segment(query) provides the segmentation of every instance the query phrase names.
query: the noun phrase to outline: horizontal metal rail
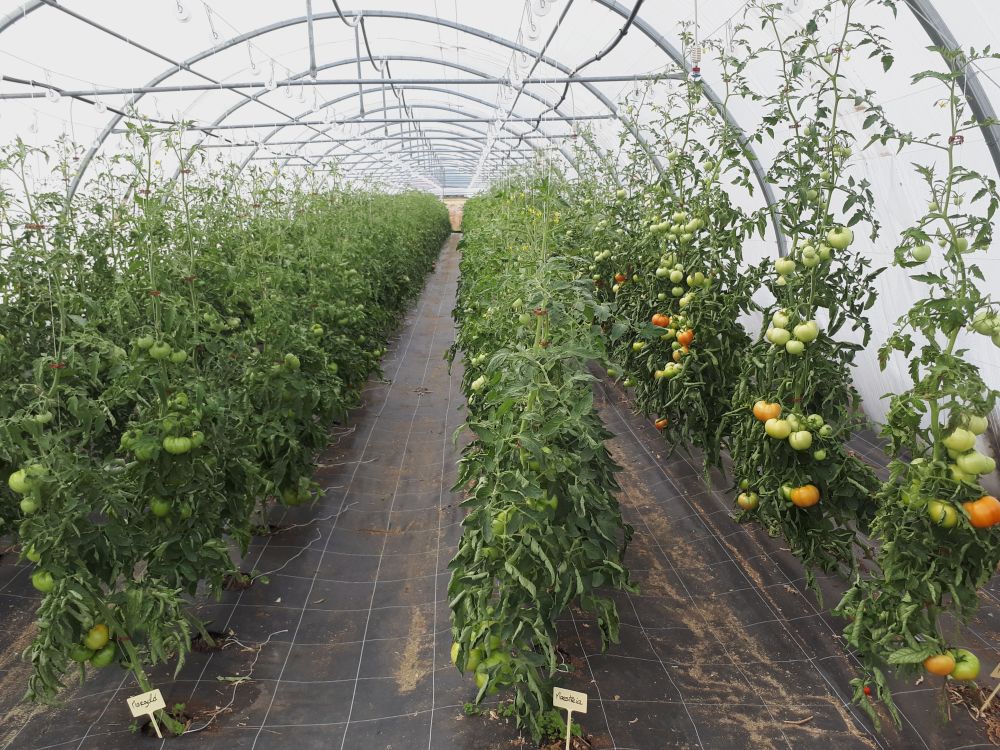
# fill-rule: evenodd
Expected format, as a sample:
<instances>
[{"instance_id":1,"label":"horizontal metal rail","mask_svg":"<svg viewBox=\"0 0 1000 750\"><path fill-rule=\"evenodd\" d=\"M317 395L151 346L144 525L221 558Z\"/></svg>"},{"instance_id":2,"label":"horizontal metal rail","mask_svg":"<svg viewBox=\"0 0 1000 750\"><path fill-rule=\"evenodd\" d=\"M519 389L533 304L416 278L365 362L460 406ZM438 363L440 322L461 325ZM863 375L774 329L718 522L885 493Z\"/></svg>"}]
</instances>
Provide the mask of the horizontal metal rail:
<instances>
[{"instance_id":1,"label":"horizontal metal rail","mask_svg":"<svg viewBox=\"0 0 1000 750\"><path fill-rule=\"evenodd\" d=\"M269 122L208 125L203 126L193 125L184 128L188 131L235 130L261 128L285 128L303 126L325 126L332 127L335 123L318 120L299 120L280 122ZM403 119L381 118L373 119L360 117L350 122L365 124L405 124L418 122L437 123L490 123L496 121L495 117L485 118L481 117L453 118L420 117ZM548 116L542 118L541 122L574 122L588 120L608 120L617 119L617 115L581 115L570 117ZM531 117L522 117L518 118L506 118L506 122L536 122L539 118ZM120 134L129 132L125 129L115 129L113 133Z\"/></svg>"},{"instance_id":2,"label":"horizontal metal rail","mask_svg":"<svg viewBox=\"0 0 1000 750\"><path fill-rule=\"evenodd\" d=\"M224 82L217 84L184 84L82 89L76 90L62 89L44 81L6 76L0 76L0 80L32 87L32 91L0 93L0 100L11 100L44 98L48 89L54 90L67 97L95 97L147 94L180 93L245 89L264 89L269 83L262 81ZM535 78L526 79L523 85L559 85L569 83L624 83L682 78L683 74L678 73L660 74L624 75ZM512 85L510 79L501 77L483 78L393 78L392 83L399 85ZM349 85L354 86L379 85L384 83L381 79L355 78L317 79L304 78L283 80L275 83L276 88Z\"/></svg>"}]
</instances>

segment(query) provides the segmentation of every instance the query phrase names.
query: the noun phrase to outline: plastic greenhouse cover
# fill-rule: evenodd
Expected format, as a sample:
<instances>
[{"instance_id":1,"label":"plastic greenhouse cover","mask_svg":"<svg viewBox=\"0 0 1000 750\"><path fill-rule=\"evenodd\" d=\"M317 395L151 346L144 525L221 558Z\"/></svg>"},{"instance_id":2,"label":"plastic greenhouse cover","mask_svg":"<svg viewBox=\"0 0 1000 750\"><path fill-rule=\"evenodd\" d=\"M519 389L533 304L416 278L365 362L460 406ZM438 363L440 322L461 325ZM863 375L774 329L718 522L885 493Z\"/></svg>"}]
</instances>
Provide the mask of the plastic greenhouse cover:
<instances>
[{"instance_id":1,"label":"plastic greenhouse cover","mask_svg":"<svg viewBox=\"0 0 1000 750\"><path fill-rule=\"evenodd\" d=\"M0 100L0 144L19 137L34 145L53 145L61 135L104 154L126 148L115 111L129 110L165 123L183 119L196 125L183 136L185 144L203 143L212 160L265 166L276 160L284 171L311 168L330 158L352 179L392 169L400 183L450 194L481 188L508 165L531 160L537 152L569 157L576 128L587 126L603 148L616 149L622 125L615 117L620 101L646 84L625 78L677 73L687 66L681 34L697 30L699 39L726 42L744 20L745 0L654 0L644 3L625 40L580 75L616 79L573 84L561 106L536 125L533 121L562 95L565 75L606 46L625 23L635 0L355 0L278 3L261 0L189 0L22 2L0 1L0 94L32 94L34 98ZM855 87L872 89L889 118L904 130L926 133L942 129L939 91L931 84L910 85L914 72L943 66L926 28L955 38L963 47L984 48L1000 33L995 0L899 0L897 15L878 5L859 3L854 11L859 22L882 25L897 60L889 72L861 53L846 62L844 72ZM889 265L900 230L912 223L925 203L923 187L911 163L931 158L925 150L874 147L852 159L855 176L871 181L882 231L869 250L874 265ZM857 381L869 413L877 420L885 415L884 393L904 388L908 378L898 358L882 373L873 353L919 291L905 272L891 268L878 279L880 300L872 312L876 344L858 357ZM1000 351L981 337L964 343L991 386L1000 387ZM983 132L967 138L960 155L967 166L998 176ZM805 22L819 0L785 0L783 21L790 29ZM984 66L976 74L988 100L999 100L1000 65ZM749 81L758 90L773 90L776 72L764 62L748 67ZM988 293L1000 298L1000 256L980 260ZM750 133L762 114L748 101L732 106L733 120ZM747 249L748 262L776 253L774 236ZM721 82L708 56L702 66L706 84L718 90ZM651 87L646 100L654 105L673 84L667 80ZM755 146L764 169L774 156L774 142ZM753 23L744 31L751 43L764 44L766 31ZM520 92L499 82L529 75L534 80ZM88 94L80 97L45 95L48 87ZM854 114L846 127L861 128L862 116ZM197 127L224 126L209 136ZM313 13L311 48L307 9ZM173 89L143 93L148 86Z\"/></svg>"}]
</instances>

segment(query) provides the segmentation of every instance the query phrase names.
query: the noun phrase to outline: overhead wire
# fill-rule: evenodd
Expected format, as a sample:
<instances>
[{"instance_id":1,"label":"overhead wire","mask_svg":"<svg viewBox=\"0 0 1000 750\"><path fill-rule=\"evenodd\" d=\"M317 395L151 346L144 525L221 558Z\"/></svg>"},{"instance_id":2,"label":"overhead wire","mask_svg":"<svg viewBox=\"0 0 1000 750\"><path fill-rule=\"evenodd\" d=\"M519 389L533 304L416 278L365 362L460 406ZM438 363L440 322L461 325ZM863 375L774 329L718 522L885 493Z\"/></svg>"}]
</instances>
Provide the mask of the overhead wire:
<instances>
[{"instance_id":1,"label":"overhead wire","mask_svg":"<svg viewBox=\"0 0 1000 750\"><path fill-rule=\"evenodd\" d=\"M637 0L625 23L612 41L596 54L577 66L568 74L564 89L560 97L556 102L540 112L535 121L535 128L539 125L544 115L549 112L554 111L565 101L571 86L571 79L578 75L582 70L590 65L599 61L616 48L629 32L645 0Z\"/></svg>"}]
</instances>

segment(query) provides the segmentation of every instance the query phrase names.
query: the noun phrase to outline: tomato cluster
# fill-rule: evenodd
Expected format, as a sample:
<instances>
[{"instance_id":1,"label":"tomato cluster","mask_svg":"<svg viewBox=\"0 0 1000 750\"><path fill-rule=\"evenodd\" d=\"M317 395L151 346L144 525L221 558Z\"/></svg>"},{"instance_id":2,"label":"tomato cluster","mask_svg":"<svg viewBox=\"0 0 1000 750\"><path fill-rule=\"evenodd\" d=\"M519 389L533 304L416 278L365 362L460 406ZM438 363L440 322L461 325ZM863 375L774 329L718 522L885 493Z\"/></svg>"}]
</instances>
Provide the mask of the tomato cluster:
<instances>
[{"instance_id":1,"label":"tomato cluster","mask_svg":"<svg viewBox=\"0 0 1000 750\"><path fill-rule=\"evenodd\" d=\"M446 208L429 195L396 196L321 190L279 184L264 189L257 176L207 173L202 180L168 178L156 171L157 135L145 128L136 137L147 158L99 170L94 183L71 198L30 192L4 207L4 268L0 281L0 472L7 480L0 491L2 517L35 568L30 580L42 596L38 634L28 652L34 668L28 694L47 698L58 690L69 666L88 662L97 668L117 661L135 672L142 685L147 665L184 657L196 624L188 611L188 596L204 588L218 593L227 574L235 572L231 548L245 548L274 501L291 505L309 501L316 493L312 477L317 451L328 443L331 424L357 402L362 384L378 367L384 339L430 267L448 230ZM19 144L0 159L6 177L16 178L36 154Z\"/></svg>"}]
</instances>

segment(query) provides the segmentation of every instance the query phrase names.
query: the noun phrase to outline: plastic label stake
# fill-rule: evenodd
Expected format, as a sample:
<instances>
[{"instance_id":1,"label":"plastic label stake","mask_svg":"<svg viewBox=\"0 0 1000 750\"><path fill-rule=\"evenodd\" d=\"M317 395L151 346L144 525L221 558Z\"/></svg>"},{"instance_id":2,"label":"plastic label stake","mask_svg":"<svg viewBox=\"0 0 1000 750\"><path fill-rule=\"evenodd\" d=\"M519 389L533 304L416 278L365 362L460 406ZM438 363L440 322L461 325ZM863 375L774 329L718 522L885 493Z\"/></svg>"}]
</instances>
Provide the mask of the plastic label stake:
<instances>
[{"instance_id":1,"label":"plastic label stake","mask_svg":"<svg viewBox=\"0 0 1000 750\"><path fill-rule=\"evenodd\" d=\"M154 690L129 698L127 702L134 718L144 715L148 715L154 729L158 738L163 738L159 727L153 712L166 708L162 695L159 689Z\"/></svg>"},{"instance_id":2,"label":"plastic label stake","mask_svg":"<svg viewBox=\"0 0 1000 750\"><path fill-rule=\"evenodd\" d=\"M985 714L994 698L1000 693L1000 682L997 685L987 698L980 710L980 715ZM991 677L994 679L1000 680L1000 664L991 672Z\"/></svg>"},{"instance_id":3,"label":"plastic label stake","mask_svg":"<svg viewBox=\"0 0 1000 750\"><path fill-rule=\"evenodd\" d=\"M567 710L567 717L566 724L567 728L566 745L566 750L571 750L572 722L572 716L574 712L579 713L587 713L587 694L556 687L554 688L553 701L555 707Z\"/></svg>"}]
</instances>

